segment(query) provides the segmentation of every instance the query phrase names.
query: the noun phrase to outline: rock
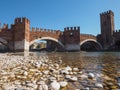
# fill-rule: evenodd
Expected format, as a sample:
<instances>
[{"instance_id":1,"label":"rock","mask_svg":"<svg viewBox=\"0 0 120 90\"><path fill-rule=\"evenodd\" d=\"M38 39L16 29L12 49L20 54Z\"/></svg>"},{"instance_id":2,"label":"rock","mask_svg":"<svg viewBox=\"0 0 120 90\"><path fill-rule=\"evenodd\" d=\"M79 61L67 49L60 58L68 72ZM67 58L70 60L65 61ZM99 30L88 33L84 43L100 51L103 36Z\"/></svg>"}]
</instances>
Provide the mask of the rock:
<instances>
[{"instance_id":1,"label":"rock","mask_svg":"<svg viewBox=\"0 0 120 90\"><path fill-rule=\"evenodd\" d=\"M59 69L59 65L58 64L54 64L55 69Z\"/></svg>"},{"instance_id":2,"label":"rock","mask_svg":"<svg viewBox=\"0 0 120 90\"><path fill-rule=\"evenodd\" d=\"M28 74L28 72L26 71L22 74L25 76L29 75Z\"/></svg>"},{"instance_id":3,"label":"rock","mask_svg":"<svg viewBox=\"0 0 120 90\"><path fill-rule=\"evenodd\" d=\"M52 83L52 81L56 81L56 78L54 77L49 77L49 79Z\"/></svg>"},{"instance_id":4,"label":"rock","mask_svg":"<svg viewBox=\"0 0 120 90\"><path fill-rule=\"evenodd\" d=\"M80 76L83 80L84 79L88 78L88 76L83 74Z\"/></svg>"},{"instance_id":5,"label":"rock","mask_svg":"<svg viewBox=\"0 0 120 90\"><path fill-rule=\"evenodd\" d=\"M34 84L32 83L27 83L26 85L29 87L33 87Z\"/></svg>"},{"instance_id":6,"label":"rock","mask_svg":"<svg viewBox=\"0 0 120 90\"><path fill-rule=\"evenodd\" d=\"M65 77L66 79L70 79L72 77L70 75L66 75Z\"/></svg>"},{"instance_id":7,"label":"rock","mask_svg":"<svg viewBox=\"0 0 120 90\"><path fill-rule=\"evenodd\" d=\"M103 88L103 85L99 83L95 83L95 86L98 88Z\"/></svg>"},{"instance_id":8,"label":"rock","mask_svg":"<svg viewBox=\"0 0 120 90\"><path fill-rule=\"evenodd\" d=\"M2 90L15 90L16 87L13 85L5 84L7 85L3 85L2 88Z\"/></svg>"},{"instance_id":9,"label":"rock","mask_svg":"<svg viewBox=\"0 0 120 90\"><path fill-rule=\"evenodd\" d=\"M72 68L68 66L64 69L68 71L72 71Z\"/></svg>"},{"instance_id":10,"label":"rock","mask_svg":"<svg viewBox=\"0 0 120 90\"><path fill-rule=\"evenodd\" d=\"M81 71L79 72L78 73L78 74L82 74L84 72Z\"/></svg>"},{"instance_id":11,"label":"rock","mask_svg":"<svg viewBox=\"0 0 120 90\"><path fill-rule=\"evenodd\" d=\"M14 84L17 85L21 85L21 82L17 81L15 81Z\"/></svg>"},{"instance_id":12,"label":"rock","mask_svg":"<svg viewBox=\"0 0 120 90\"><path fill-rule=\"evenodd\" d=\"M70 79L69 77L69 80L74 82L78 80L78 78L74 76L73 75Z\"/></svg>"},{"instance_id":13,"label":"rock","mask_svg":"<svg viewBox=\"0 0 120 90\"><path fill-rule=\"evenodd\" d=\"M80 70L77 68L73 68L74 73L75 72L78 72Z\"/></svg>"},{"instance_id":14,"label":"rock","mask_svg":"<svg viewBox=\"0 0 120 90\"><path fill-rule=\"evenodd\" d=\"M89 73L88 76L88 78L92 79L96 76L92 73Z\"/></svg>"},{"instance_id":15,"label":"rock","mask_svg":"<svg viewBox=\"0 0 120 90\"><path fill-rule=\"evenodd\" d=\"M61 72L59 73L64 74L69 74L69 72L65 69L63 69L59 71Z\"/></svg>"},{"instance_id":16,"label":"rock","mask_svg":"<svg viewBox=\"0 0 120 90\"><path fill-rule=\"evenodd\" d=\"M41 66L41 64L36 64L35 66L36 68L40 68Z\"/></svg>"},{"instance_id":17,"label":"rock","mask_svg":"<svg viewBox=\"0 0 120 90\"><path fill-rule=\"evenodd\" d=\"M39 85L37 90L48 90L48 86L46 84L44 85Z\"/></svg>"},{"instance_id":18,"label":"rock","mask_svg":"<svg viewBox=\"0 0 120 90\"><path fill-rule=\"evenodd\" d=\"M87 86L86 88L80 89L83 90L90 90Z\"/></svg>"},{"instance_id":19,"label":"rock","mask_svg":"<svg viewBox=\"0 0 120 90\"><path fill-rule=\"evenodd\" d=\"M44 81L40 81L36 83L39 85L45 85L45 82Z\"/></svg>"},{"instance_id":20,"label":"rock","mask_svg":"<svg viewBox=\"0 0 120 90\"><path fill-rule=\"evenodd\" d=\"M53 81L50 85L51 90L59 90L60 89L60 85L57 81Z\"/></svg>"},{"instance_id":21,"label":"rock","mask_svg":"<svg viewBox=\"0 0 120 90\"><path fill-rule=\"evenodd\" d=\"M47 70L42 72L44 73L42 74L48 75L49 73L49 71Z\"/></svg>"},{"instance_id":22,"label":"rock","mask_svg":"<svg viewBox=\"0 0 120 90\"><path fill-rule=\"evenodd\" d=\"M66 87L68 83L65 81L60 81L59 83L61 87Z\"/></svg>"}]
</instances>

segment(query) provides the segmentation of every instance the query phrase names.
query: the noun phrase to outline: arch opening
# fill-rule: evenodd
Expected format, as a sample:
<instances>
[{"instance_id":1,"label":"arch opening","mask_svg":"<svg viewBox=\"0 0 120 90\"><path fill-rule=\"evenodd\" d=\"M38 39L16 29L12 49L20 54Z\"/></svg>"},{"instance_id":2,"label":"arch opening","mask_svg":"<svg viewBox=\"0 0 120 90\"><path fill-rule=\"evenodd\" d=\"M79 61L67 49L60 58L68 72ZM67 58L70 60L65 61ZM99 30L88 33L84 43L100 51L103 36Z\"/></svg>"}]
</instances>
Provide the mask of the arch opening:
<instances>
[{"instance_id":1,"label":"arch opening","mask_svg":"<svg viewBox=\"0 0 120 90\"><path fill-rule=\"evenodd\" d=\"M6 52L10 51L10 50L7 44L8 44L6 40L1 38L0 39L0 52Z\"/></svg>"},{"instance_id":2,"label":"arch opening","mask_svg":"<svg viewBox=\"0 0 120 90\"><path fill-rule=\"evenodd\" d=\"M34 40L30 42L30 51L58 51L63 50L64 46L59 40L49 37L41 37L43 38L39 38ZM62 48L62 49L61 50L61 48Z\"/></svg>"},{"instance_id":3,"label":"arch opening","mask_svg":"<svg viewBox=\"0 0 120 90\"><path fill-rule=\"evenodd\" d=\"M116 40L114 44L109 47L109 50L116 51L120 51L120 40Z\"/></svg>"},{"instance_id":4,"label":"arch opening","mask_svg":"<svg viewBox=\"0 0 120 90\"><path fill-rule=\"evenodd\" d=\"M95 40L91 39L86 39L88 40L85 40L80 43L80 47L82 51L101 51L103 49L100 43Z\"/></svg>"}]
</instances>

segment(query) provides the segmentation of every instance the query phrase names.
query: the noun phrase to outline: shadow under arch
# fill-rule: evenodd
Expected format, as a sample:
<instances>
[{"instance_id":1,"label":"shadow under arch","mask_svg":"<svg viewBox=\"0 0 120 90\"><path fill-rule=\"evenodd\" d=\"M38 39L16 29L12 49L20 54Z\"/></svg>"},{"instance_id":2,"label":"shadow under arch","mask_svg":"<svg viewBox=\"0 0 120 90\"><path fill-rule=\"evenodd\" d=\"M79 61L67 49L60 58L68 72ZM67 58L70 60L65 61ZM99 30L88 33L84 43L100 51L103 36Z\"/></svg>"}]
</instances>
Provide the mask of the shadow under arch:
<instances>
[{"instance_id":1,"label":"shadow under arch","mask_svg":"<svg viewBox=\"0 0 120 90\"><path fill-rule=\"evenodd\" d=\"M29 46L30 46L35 42L39 40L51 40L56 42L62 46L64 49L64 45L58 40L54 38L50 37L43 37L36 39L32 41L31 41Z\"/></svg>"},{"instance_id":2,"label":"shadow under arch","mask_svg":"<svg viewBox=\"0 0 120 90\"><path fill-rule=\"evenodd\" d=\"M80 42L80 48L84 43L89 42L93 42L97 44L100 48L100 50L103 50L103 48L101 44L96 40L92 39L85 39L87 40L82 40L84 41Z\"/></svg>"},{"instance_id":3,"label":"shadow under arch","mask_svg":"<svg viewBox=\"0 0 120 90\"><path fill-rule=\"evenodd\" d=\"M2 50L6 52L11 50L9 46L8 47L8 43L7 40L3 39L4 38L0 38L0 43L6 47L6 50Z\"/></svg>"}]
</instances>

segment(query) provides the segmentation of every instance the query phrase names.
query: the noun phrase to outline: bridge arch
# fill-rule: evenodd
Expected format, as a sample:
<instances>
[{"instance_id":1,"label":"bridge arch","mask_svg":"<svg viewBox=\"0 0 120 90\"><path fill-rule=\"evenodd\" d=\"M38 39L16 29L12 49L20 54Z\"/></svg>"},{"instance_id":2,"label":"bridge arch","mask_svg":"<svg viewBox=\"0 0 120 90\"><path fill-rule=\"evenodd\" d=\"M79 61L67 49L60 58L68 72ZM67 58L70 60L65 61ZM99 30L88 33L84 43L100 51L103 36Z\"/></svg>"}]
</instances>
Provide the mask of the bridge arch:
<instances>
[{"instance_id":1,"label":"bridge arch","mask_svg":"<svg viewBox=\"0 0 120 90\"><path fill-rule=\"evenodd\" d=\"M2 38L0 38L0 51L6 52L7 51L12 50L8 44L7 40L6 40Z\"/></svg>"},{"instance_id":2,"label":"bridge arch","mask_svg":"<svg viewBox=\"0 0 120 90\"><path fill-rule=\"evenodd\" d=\"M0 39L0 43L1 43L6 46L7 46L7 42L8 43L5 39L1 38Z\"/></svg>"},{"instance_id":3,"label":"bridge arch","mask_svg":"<svg viewBox=\"0 0 120 90\"><path fill-rule=\"evenodd\" d=\"M80 47L87 42L92 42L98 46L100 50L104 50L103 49L102 45L96 40L94 39L85 39L87 40L82 40L84 41L80 42Z\"/></svg>"},{"instance_id":4,"label":"bridge arch","mask_svg":"<svg viewBox=\"0 0 120 90\"><path fill-rule=\"evenodd\" d=\"M54 38L50 37L43 37L36 39L32 41L31 41L29 46L31 46L35 41L42 40L51 40L56 42L62 46L64 49L64 45L58 40Z\"/></svg>"}]
</instances>

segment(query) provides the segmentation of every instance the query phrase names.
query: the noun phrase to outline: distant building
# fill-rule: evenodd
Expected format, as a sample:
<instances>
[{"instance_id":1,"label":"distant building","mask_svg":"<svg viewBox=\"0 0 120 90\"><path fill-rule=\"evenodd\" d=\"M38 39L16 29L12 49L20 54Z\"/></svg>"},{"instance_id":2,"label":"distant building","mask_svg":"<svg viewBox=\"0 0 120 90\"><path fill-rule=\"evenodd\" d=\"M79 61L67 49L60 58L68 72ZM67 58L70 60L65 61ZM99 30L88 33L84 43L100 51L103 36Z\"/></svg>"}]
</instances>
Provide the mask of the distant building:
<instances>
[{"instance_id":1,"label":"distant building","mask_svg":"<svg viewBox=\"0 0 120 90\"><path fill-rule=\"evenodd\" d=\"M98 42L100 42L104 49L105 50L109 50L117 48L119 45L120 47L120 31L115 31L114 20L114 15L113 11L109 10L109 11L101 13L100 16L101 31L101 35L100 33L97 37Z\"/></svg>"}]
</instances>

